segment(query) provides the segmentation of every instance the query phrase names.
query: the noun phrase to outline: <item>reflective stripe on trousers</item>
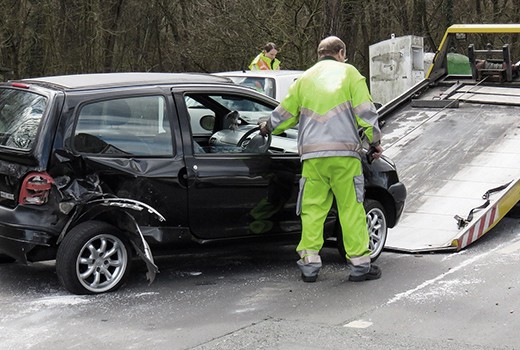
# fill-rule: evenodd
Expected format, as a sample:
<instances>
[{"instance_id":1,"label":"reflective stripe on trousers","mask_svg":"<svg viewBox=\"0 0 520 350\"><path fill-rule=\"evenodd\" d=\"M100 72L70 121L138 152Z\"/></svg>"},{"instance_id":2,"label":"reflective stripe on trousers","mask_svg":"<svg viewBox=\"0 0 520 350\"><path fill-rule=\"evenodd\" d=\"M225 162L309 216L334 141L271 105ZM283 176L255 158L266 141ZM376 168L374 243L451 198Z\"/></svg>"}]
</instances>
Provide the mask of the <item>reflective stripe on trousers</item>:
<instances>
[{"instance_id":1,"label":"reflective stripe on trousers","mask_svg":"<svg viewBox=\"0 0 520 350\"><path fill-rule=\"evenodd\" d=\"M319 251L309 250L302 250L297 252L301 258L301 259L297 261L298 266L304 276L308 277L312 277L317 276L322 265L321 258L319 255Z\"/></svg>"}]
</instances>

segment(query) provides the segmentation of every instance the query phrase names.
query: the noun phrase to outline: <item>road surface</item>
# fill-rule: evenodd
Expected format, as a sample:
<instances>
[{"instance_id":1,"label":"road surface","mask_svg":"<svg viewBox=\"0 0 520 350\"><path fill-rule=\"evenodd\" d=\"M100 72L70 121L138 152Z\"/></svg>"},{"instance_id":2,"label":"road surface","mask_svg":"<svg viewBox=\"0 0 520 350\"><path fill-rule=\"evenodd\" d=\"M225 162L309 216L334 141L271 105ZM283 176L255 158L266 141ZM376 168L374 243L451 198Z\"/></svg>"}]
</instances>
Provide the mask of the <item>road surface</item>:
<instances>
[{"instance_id":1,"label":"road surface","mask_svg":"<svg viewBox=\"0 0 520 350\"><path fill-rule=\"evenodd\" d=\"M322 253L324 265L317 283L307 284L300 282L294 245L218 248L156 259L161 271L153 285L146 284L144 265L137 261L131 278L122 289L114 293L95 296L77 296L68 294L57 282L53 262L38 263L28 266L14 264L0 265L0 349L205 349L296 349L520 349L520 219L506 218L486 236L461 252L418 255L384 252L377 262L384 270L381 280L359 283L347 282L348 273L335 248L325 248Z\"/></svg>"}]
</instances>

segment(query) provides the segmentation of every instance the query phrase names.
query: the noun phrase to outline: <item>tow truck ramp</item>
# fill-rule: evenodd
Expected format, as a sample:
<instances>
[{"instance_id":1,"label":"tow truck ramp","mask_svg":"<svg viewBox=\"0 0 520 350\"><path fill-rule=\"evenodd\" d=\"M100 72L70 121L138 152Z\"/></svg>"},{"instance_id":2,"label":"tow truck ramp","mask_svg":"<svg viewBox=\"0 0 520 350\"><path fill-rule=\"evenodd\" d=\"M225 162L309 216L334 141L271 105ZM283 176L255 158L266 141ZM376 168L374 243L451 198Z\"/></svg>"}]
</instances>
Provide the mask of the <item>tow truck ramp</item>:
<instances>
[{"instance_id":1,"label":"tow truck ramp","mask_svg":"<svg viewBox=\"0 0 520 350\"><path fill-rule=\"evenodd\" d=\"M385 248L399 251L416 252L463 249L487 233L514 207L520 204L520 66L512 62L509 49L516 47L520 41L520 24L456 24L448 28L436 52L425 79L379 109L380 120L383 124L383 145L386 154L395 161L402 181L407 187L408 193L406 206L400 222L396 227L389 230ZM450 52L463 55L467 54L470 73L456 69L450 72ZM493 45L501 46L503 50L492 50ZM482 49L483 42L487 42L486 49Z\"/></svg>"},{"instance_id":2,"label":"tow truck ramp","mask_svg":"<svg viewBox=\"0 0 520 350\"><path fill-rule=\"evenodd\" d=\"M408 188L407 203L400 223L389 231L385 247L387 249L407 252L418 252L463 249L491 230L520 199L520 95L518 87L504 88L476 86L474 81L468 85L458 80L451 83L439 84L419 96L419 103L408 103L387 118L383 127L383 139L384 153L394 160L400 173L400 179ZM446 103L440 109L437 103L440 99L457 103Z\"/></svg>"}]
</instances>

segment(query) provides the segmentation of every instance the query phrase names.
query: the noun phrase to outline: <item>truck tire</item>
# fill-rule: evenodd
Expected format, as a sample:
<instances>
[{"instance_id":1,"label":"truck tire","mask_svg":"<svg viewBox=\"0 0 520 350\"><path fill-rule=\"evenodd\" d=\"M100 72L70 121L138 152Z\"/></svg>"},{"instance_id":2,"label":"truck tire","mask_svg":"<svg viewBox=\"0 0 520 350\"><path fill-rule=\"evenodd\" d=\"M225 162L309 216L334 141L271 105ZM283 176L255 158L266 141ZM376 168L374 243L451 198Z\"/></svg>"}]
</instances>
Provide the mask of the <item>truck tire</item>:
<instances>
[{"instance_id":1,"label":"truck tire","mask_svg":"<svg viewBox=\"0 0 520 350\"><path fill-rule=\"evenodd\" d=\"M370 256L372 263L376 261L382 252L386 241L388 229L385 209L384 208L381 203L376 200L370 199L365 199L364 205L366 213L367 223L367 227L369 235L369 248L372 252ZM339 253L344 260L346 260L346 253L343 242L341 227L338 221L337 226L337 241Z\"/></svg>"},{"instance_id":2,"label":"truck tire","mask_svg":"<svg viewBox=\"0 0 520 350\"><path fill-rule=\"evenodd\" d=\"M59 281L70 292L76 294L96 294L115 291L125 282L131 269L132 253L128 241L118 228L104 222L96 221L89 221L80 224L72 229L64 238L58 249L56 260L56 270Z\"/></svg>"}]
</instances>

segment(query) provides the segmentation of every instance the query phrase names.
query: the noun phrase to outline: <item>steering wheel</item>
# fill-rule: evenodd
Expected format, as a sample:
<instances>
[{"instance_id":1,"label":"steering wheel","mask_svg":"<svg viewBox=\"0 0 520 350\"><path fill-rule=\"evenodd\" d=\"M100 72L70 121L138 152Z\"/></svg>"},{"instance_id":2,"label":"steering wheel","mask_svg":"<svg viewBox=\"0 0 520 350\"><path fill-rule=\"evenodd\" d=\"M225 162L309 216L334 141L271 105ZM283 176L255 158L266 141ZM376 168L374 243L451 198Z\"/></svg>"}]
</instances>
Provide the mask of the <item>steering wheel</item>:
<instances>
[{"instance_id":1,"label":"steering wheel","mask_svg":"<svg viewBox=\"0 0 520 350\"><path fill-rule=\"evenodd\" d=\"M240 139L237 144L237 146L242 148L246 152L262 153L266 153L269 149L272 140L272 136L270 133L265 136L260 134L260 127L258 126L247 131ZM259 133L252 137L250 136L255 133Z\"/></svg>"}]
</instances>

